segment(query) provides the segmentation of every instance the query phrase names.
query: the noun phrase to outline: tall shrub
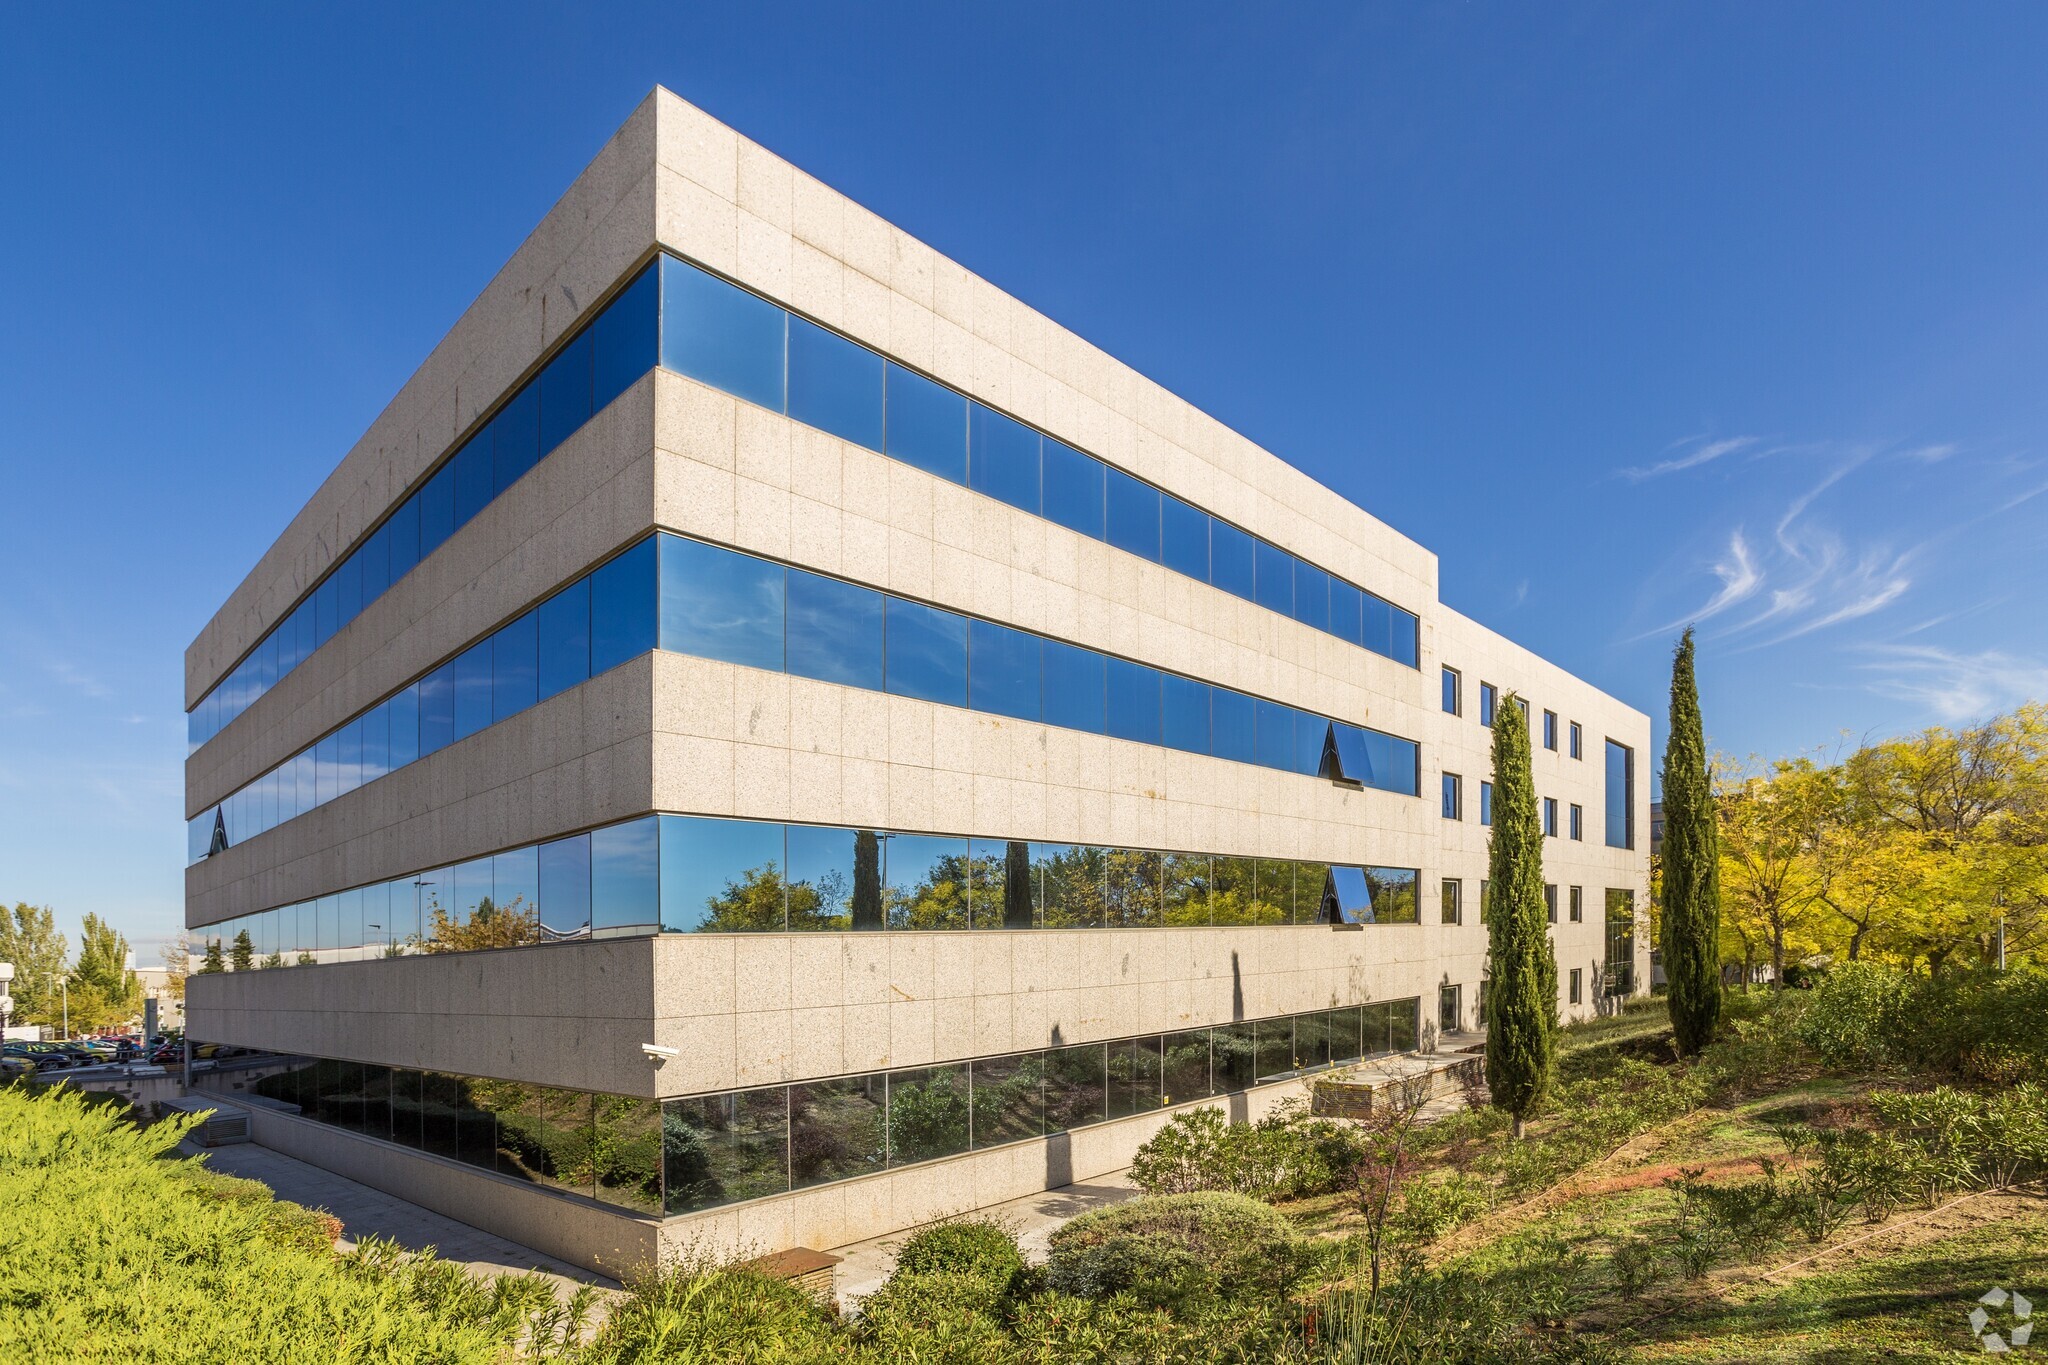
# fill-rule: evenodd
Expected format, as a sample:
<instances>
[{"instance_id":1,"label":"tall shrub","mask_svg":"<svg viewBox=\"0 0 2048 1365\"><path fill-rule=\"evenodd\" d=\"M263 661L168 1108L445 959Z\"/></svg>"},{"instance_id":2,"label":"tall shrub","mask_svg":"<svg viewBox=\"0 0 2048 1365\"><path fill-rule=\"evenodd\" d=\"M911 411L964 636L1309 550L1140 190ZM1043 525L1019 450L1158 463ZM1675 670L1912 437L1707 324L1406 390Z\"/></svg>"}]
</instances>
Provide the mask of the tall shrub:
<instances>
[{"instance_id":1,"label":"tall shrub","mask_svg":"<svg viewBox=\"0 0 2048 1365\"><path fill-rule=\"evenodd\" d=\"M1555 1056L1556 969L1543 893L1542 834L1531 769L1528 721L1518 698L1511 692L1496 709L1493 726L1493 823L1489 849L1488 967L1486 1073L1492 1103L1512 1115L1516 1137L1548 1089Z\"/></svg>"},{"instance_id":2,"label":"tall shrub","mask_svg":"<svg viewBox=\"0 0 2048 1365\"><path fill-rule=\"evenodd\" d=\"M1720 1026L1723 1000L1718 939L1720 907L1718 834L1694 670L1694 636L1688 626L1675 651L1670 692L1670 720L1663 779L1664 821L1661 944L1676 1044L1682 1055L1695 1055L1714 1039Z\"/></svg>"}]
</instances>

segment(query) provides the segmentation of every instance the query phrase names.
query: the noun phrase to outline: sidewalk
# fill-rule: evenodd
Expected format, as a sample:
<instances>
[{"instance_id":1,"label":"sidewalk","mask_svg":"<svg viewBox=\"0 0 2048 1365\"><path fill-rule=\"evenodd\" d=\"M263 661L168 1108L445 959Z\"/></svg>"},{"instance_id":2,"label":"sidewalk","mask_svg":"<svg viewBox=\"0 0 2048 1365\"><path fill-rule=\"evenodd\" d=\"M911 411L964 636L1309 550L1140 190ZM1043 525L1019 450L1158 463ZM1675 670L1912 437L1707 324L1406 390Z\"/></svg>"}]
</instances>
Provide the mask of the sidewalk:
<instances>
[{"instance_id":1,"label":"sidewalk","mask_svg":"<svg viewBox=\"0 0 2048 1365\"><path fill-rule=\"evenodd\" d=\"M975 1211L971 1218L996 1222L1014 1232L1028 1262L1041 1263L1046 1259L1050 1235L1064 1223L1084 1213L1132 1198L1140 1192L1131 1184L1126 1171L1117 1171L1088 1182L1059 1187ZM897 1249L916 1229L906 1230L832 1249L845 1260L836 1268L835 1288L842 1310L850 1308L861 1298L879 1288L894 1268Z\"/></svg>"},{"instance_id":2,"label":"sidewalk","mask_svg":"<svg viewBox=\"0 0 2048 1365\"><path fill-rule=\"evenodd\" d=\"M414 1252L433 1247L440 1259L462 1264L482 1275L534 1270L556 1283L558 1296L564 1298L585 1283L605 1289L620 1288L614 1281L254 1143L202 1149L188 1142L180 1146L181 1155L204 1156L207 1167L220 1173L257 1180L270 1187L278 1198L332 1213L343 1222L342 1249L352 1248L359 1239L372 1235L385 1237Z\"/></svg>"}]
</instances>

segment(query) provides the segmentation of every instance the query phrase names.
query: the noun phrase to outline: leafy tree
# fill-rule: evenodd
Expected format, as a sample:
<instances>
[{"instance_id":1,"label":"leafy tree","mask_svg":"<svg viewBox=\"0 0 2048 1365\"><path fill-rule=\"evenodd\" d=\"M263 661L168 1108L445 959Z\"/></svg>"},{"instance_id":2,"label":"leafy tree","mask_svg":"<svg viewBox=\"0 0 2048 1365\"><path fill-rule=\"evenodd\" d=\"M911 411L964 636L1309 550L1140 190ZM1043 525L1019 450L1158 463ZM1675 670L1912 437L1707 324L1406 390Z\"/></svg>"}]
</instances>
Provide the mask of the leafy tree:
<instances>
[{"instance_id":1,"label":"leafy tree","mask_svg":"<svg viewBox=\"0 0 2048 1365\"><path fill-rule=\"evenodd\" d=\"M856 833L854 847L854 884L850 907L852 927L857 930L879 930L885 926L881 889L880 842L875 831L861 830Z\"/></svg>"},{"instance_id":2,"label":"leafy tree","mask_svg":"<svg viewBox=\"0 0 2048 1365\"><path fill-rule=\"evenodd\" d=\"M1840 789L1831 772L1804 758L1778 761L1768 773L1725 777L1717 794L1720 871L1725 921L1733 921L1748 954L1758 943L1767 948L1773 972L1773 989L1782 989L1787 961L1804 959L1822 950L1828 867L1814 856L1822 835L1838 811Z\"/></svg>"},{"instance_id":3,"label":"leafy tree","mask_svg":"<svg viewBox=\"0 0 2048 1365\"><path fill-rule=\"evenodd\" d=\"M474 911L465 919L452 915L436 901L431 906L427 931L419 938L421 952L433 954L531 944L538 939L538 911L524 903L524 897L517 897L500 907L487 896L480 899ZM302 953L301 962L309 960Z\"/></svg>"},{"instance_id":4,"label":"leafy tree","mask_svg":"<svg viewBox=\"0 0 2048 1365\"><path fill-rule=\"evenodd\" d=\"M1717 821L1695 679L1693 630L1686 628L1674 657L1670 697L1670 726L1663 776L1664 836L1661 873L1661 942L1676 1043L1682 1055L1695 1055L1716 1037L1722 1008L1719 941L1720 897Z\"/></svg>"},{"instance_id":5,"label":"leafy tree","mask_svg":"<svg viewBox=\"0 0 2048 1365\"><path fill-rule=\"evenodd\" d=\"M252 970L255 962L253 939L248 930L244 928L238 932L233 941L229 954L230 965L234 971L239 972Z\"/></svg>"},{"instance_id":6,"label":"leafy tree","mask_svg":"<svg viewBox=\"0 0 2048 1365\"><path fill-rule=\"evenodd\" d=\"M180 1002L184 1000L186 980L191 970L191 948L188 934L181 931L176 937L164 946L162 954L166 970L166 989L172 998Z\"/></svg>"},{"instance_id":7,"label":"leafy tree","mask_svg":"<svg viewBox=\"0 0 2048 1365\"><path fill-rule=\"evenodd\" d=\"M1493 1104L1511 1114L1516 1137L1522 1136L1525 1119L1540 1103L1550 1082L1555 1050L1556 968L1543 893L1542 832L1532 775L1527 718L1512 693L1496 708L1493 729L1493 822L1489 846L1488 971L1486 1073Z\"/></svg>"},{"instance_id":8,"label":"leafy tree","mask_svg":"<svg viewBox=\"0 0 2048 1365\"><path fill-rule=\"evenodd\" d=\"M125 938L90 911L83 918L83 934L77 963L70 976L73 1025L92 1028L123 1022L141 1013L143 997L139 976L127 966L130 948ZM79 1008L83 998L86 1008Z\"/></svg>"},{"instance_id":9,"label":"leafy tree","mask_svg":"<svg viewBox=\"0 0 2048 1365\"><path fill-rule=\"evenodd\" d=\"M48 907L39 907L17 902L10 911L0 908L0 961L11 962L16 968L15 979L8 988L15 1002L11 1023L58 1024L62 1008L50 974L65 974L68 946L65 936L56 930L53 911Z\"/></svg>"}]
</instances>

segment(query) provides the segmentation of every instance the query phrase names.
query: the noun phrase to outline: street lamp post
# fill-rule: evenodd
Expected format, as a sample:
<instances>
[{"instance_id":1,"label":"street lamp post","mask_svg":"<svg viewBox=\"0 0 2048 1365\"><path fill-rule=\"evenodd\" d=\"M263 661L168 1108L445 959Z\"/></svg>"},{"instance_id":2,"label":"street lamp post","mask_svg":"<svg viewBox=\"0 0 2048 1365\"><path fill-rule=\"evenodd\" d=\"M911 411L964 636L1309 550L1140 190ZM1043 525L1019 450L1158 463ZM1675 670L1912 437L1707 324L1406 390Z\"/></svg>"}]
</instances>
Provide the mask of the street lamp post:
<instances>
[{"instance_id":1,"label":"street lamp post","mask_svg":"<svg viewBox=\"0 0 2048 1365\"><path fill-rule=\"evenodd\" d=\"M56 972L45 972L46 979L58 981L62 992L62 1006L63 1038L67 1041L71 1038L68 1019L68 978Z\"/></svg>"}]
</instances>

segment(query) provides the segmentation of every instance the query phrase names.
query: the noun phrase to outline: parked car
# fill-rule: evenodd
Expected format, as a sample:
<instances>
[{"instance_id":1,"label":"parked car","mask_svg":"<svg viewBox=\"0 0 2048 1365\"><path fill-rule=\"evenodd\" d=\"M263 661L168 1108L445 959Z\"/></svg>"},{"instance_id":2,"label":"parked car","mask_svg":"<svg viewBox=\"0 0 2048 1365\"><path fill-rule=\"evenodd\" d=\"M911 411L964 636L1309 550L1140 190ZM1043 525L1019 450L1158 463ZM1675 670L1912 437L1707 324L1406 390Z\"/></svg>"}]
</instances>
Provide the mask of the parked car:
<instances>
[{"instance_id":1,"label":"parked car","mask_svg":"<svg viewBox=\"0 0 2048 1365\"><path fill-rule=\"evenodd\" d=\"M0 1083L6 1083L34 1075L37 1069L35 1063L22 1056L9 1053L0 1056Z\"/></svg>"},{"instance_id":2,"label":"parked car","mask_svg":"<svg viewBox=\"0 0 2048 1365\"><path fill-rule=\"evenodd\" d=\"M81 1064L74 1055L54 1044L22 1041L10 1041L5 1044L4 1055L21 1058L33 1063L40 1072L67 1069Z\"/></svg>"}]
</instances>

